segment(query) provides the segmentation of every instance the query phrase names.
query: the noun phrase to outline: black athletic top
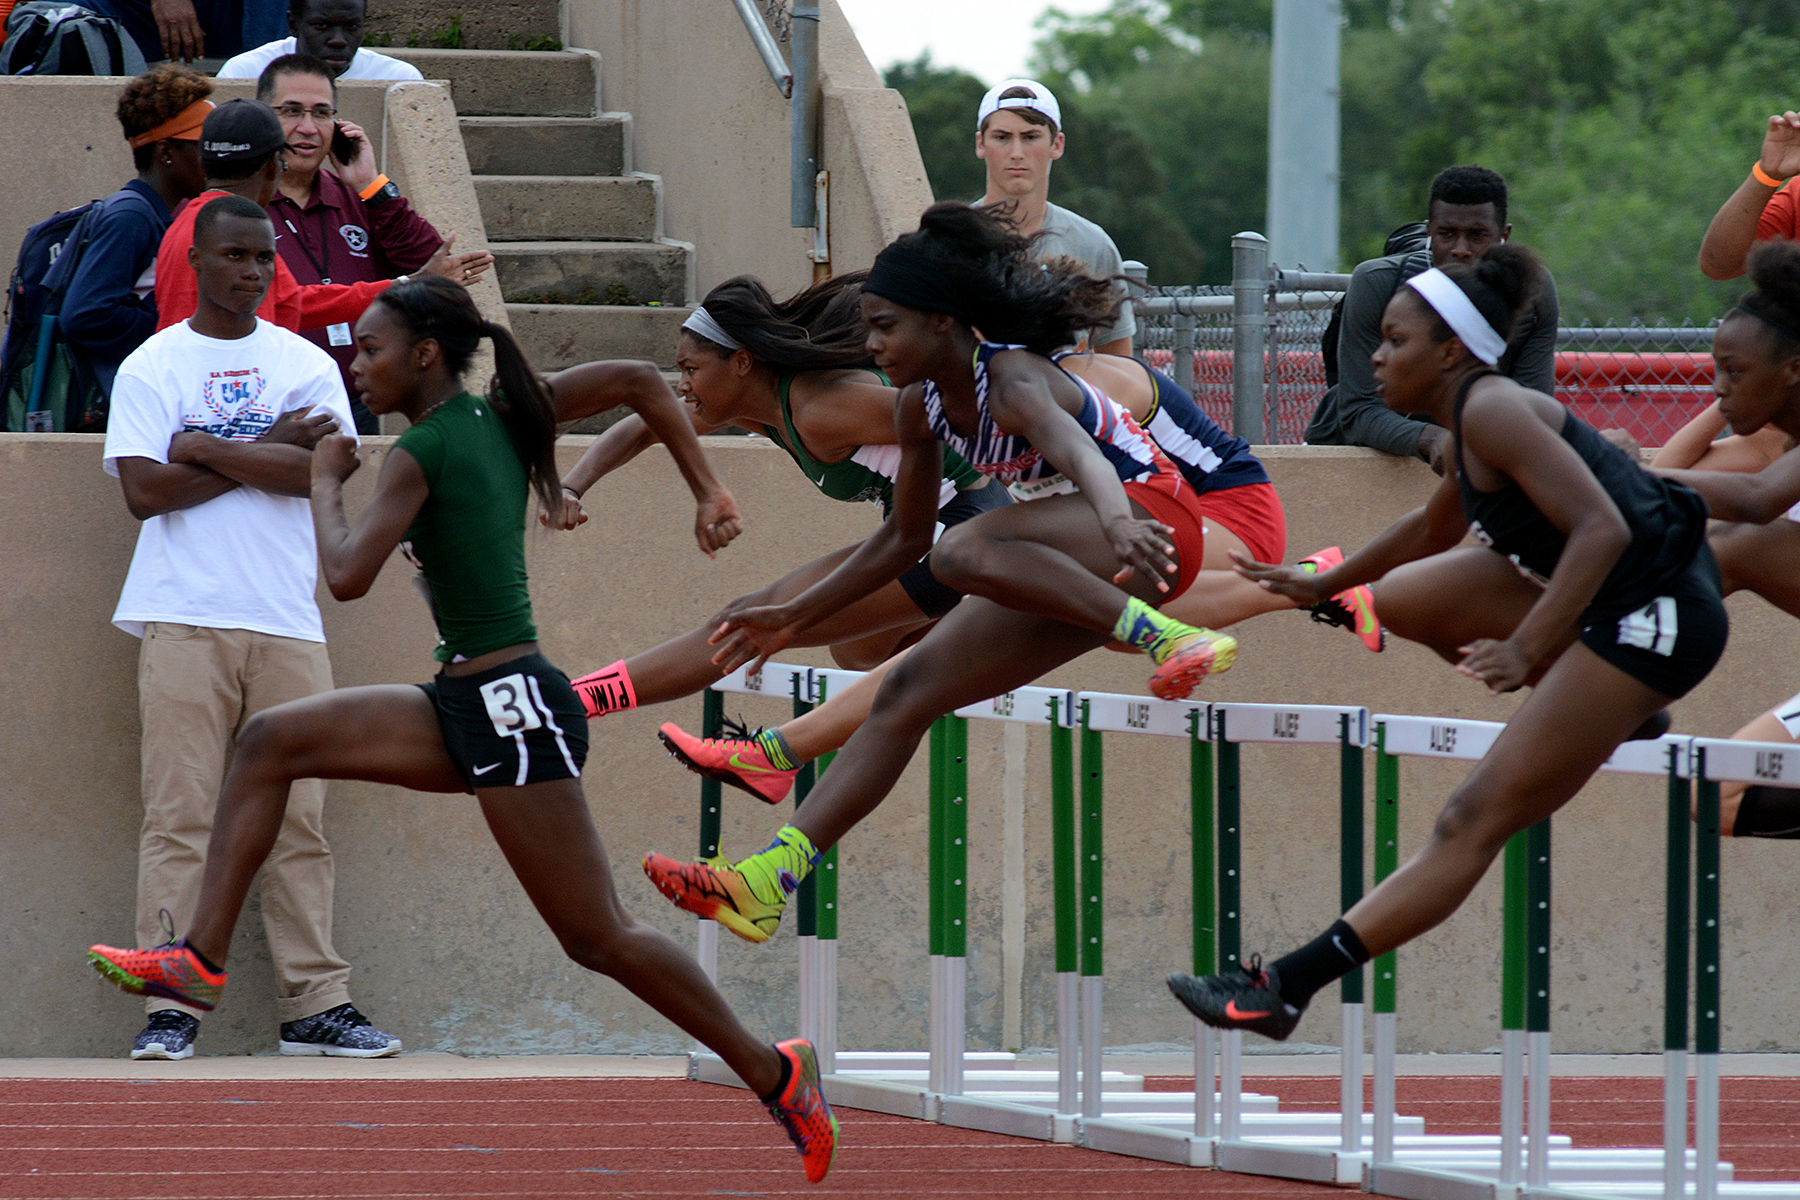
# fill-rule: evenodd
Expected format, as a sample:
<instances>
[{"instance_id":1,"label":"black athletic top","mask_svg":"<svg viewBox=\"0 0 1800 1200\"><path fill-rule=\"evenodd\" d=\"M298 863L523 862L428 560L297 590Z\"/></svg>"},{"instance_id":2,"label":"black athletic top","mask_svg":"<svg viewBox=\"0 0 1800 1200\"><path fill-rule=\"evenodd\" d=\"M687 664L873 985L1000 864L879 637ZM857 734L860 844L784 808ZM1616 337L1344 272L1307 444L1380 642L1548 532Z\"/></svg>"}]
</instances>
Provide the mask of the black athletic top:
<instances>
[{"instance_id":1,"label":"black athletic top","mask_svg":"<svg viewBox=\"0 0 1800 1200\"><path fill-rule=\"evenodd\" d=\"M1559 436L1577 453L1622 514L1632 539L1590 604L1590 610L1625 611L1641 606L1667 589L1668 582L1685 571L1704 542L1708 510L1702 498L1690 488L1648 472L1572 413L1566 411ZM1464 513L1471 531L1479 540L1540 578L1548 578L1555 569L1567 540L1514 482L1494 492L1481 492L1469 484L1462 457L1462 414L1471 384L1492 372L1483 371L1462 383L1454 408L1458 481Z\"/></svg>"}]
</instances>

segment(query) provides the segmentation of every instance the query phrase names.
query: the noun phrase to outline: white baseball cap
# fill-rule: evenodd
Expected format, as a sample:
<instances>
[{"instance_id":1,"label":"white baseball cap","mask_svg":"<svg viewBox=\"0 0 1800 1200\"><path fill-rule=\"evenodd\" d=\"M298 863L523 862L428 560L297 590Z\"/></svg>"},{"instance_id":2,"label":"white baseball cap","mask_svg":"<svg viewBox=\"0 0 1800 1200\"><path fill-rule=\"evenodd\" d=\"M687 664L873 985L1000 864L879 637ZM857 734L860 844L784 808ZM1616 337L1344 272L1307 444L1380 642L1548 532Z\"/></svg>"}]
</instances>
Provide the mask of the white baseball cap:
<instances>
[{"instance_id":1,"label":"white baseball cap","mask_svg":"<svg viewBox=\"0 0 1800 1200\"><path fill-rule=\"evenodd\" d=\"M1000 81L984 95L978 113L978 132L988 118L1001 108L1024 108L1036 111L1048 118L1059 131L1061 127L1060 108L1053 94L1040 82L1030 79L1014 78ZM1000 99L1003 92L1020 88L1031 94Z\"/></svg>"}]
</instances>

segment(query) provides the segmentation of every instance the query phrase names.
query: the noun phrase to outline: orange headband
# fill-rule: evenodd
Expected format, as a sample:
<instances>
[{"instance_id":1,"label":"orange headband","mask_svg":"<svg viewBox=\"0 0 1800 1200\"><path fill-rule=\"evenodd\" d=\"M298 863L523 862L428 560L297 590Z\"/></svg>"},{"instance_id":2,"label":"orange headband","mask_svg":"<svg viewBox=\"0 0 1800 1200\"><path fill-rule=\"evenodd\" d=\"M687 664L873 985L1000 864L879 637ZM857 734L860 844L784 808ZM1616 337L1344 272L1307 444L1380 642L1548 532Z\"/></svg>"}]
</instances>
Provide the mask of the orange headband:
<instances>
[{"instance_id":1,"label":"orange headband","mask_svg":"<svg viewBox=\"0 0 1800 1200\"><path fill-rule=\"evenodd\" d=\"M206 117L214 108L213 101L202 99L152 129L128 139L128 144L134 149L165 139L198 140L200 131Z\"/></svg>"}]
</instances>

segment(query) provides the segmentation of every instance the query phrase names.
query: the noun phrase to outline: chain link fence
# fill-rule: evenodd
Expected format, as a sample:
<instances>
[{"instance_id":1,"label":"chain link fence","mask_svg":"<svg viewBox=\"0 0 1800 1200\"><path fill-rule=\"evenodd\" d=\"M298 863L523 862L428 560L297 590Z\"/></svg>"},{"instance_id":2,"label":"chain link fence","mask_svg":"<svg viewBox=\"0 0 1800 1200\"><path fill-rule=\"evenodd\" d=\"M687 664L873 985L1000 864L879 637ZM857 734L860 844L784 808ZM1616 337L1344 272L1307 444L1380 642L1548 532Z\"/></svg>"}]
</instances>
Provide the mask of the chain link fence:
<instances>
[{"instance_id":1,"label":"chain link fence","mask_svg":"<svg viewBox=\"0 0 1800 1200\"><path fill-rule=\"evenodd\" d=\"M1597 429L1624 428L1643 446L1657 446L1712 402L1713 367L1710 352L1712 327L1564 327L1559 331L1556 359L1556 398ZM1235 432L1244 422L1233 418L1234 319L1242 325L1232 286L1138 287L1135 305L1138 327L1134 347L1139 355L1192 391L1204 411L1220 426ZM1279 291L1279 275L1267 291L1262 322L1262 425L1268 444L1298 444L1326 386L1320 339L1348 276L1333 290ZM1307 276L1308 287L1325 277Z\"/></svg>"}]
</instances>

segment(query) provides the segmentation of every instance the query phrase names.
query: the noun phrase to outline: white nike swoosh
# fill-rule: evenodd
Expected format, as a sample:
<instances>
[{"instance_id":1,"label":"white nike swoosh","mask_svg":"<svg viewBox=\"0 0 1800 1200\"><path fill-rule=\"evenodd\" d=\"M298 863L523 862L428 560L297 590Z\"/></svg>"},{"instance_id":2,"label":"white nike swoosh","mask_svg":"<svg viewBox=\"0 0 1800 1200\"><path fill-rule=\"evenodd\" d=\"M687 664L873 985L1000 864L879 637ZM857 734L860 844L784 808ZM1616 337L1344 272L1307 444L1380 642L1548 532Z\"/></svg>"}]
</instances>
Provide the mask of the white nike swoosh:
<instances>
[{"instance_id":1,"label":"white nike swoosh","mask_svg":"<svg viewBox=\"0 0 1800 1200\"><path fill-rule=\"evenodd\" d=\"M472 768L472 773L476 775L482 775L499 767L501 763L497 762L484 767L478 767Z\"/></svg>"}]
</instances>

